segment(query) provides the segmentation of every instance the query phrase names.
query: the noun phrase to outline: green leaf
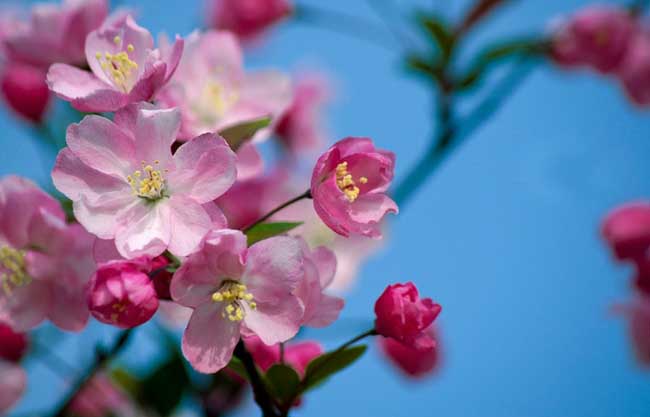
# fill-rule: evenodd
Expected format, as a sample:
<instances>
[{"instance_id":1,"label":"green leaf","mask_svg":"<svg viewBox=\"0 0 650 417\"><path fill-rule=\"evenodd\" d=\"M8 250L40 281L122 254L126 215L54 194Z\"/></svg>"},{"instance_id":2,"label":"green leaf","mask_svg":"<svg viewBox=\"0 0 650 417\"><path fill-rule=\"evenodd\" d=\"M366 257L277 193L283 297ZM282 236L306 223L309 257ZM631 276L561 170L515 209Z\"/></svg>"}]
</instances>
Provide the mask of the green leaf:
<instances>
[{"instance_id":1,"label":"green leaf","mask_svg":"<svg viewBox=\"0 0 650 417\"><path fill-rule=\"evenodd\" d=\"M250 246L259 241L272 237L283 234L303 224L302 222L279 222L275 223L262 223L255 226L246 232L248 240L248 245Z\"/></svg>"},{"instance_id":2,"label":"green leaf","mask_svg":"<svg viewBox=\"0 0 650 417\"><path fill-rule=\"evenodd\" d=\"M257 131L269 126L271 122L271 117L261 117L263 118L254 119L250 121L227 128L218 133L227 141L231 148L235 151L245 142L253 137Z\"/></svg>"},{"instance_id":3,"label":"green leaf","mask_svg":"<svg viewBox=\"0 0 650 417\"><path fill-rule=\"evenodd\" d=\"M163 417L171 415L181 401L186 389L190 384L190 380L184 365L183 359L177 350L168 360L160 365L153 373L143 380L141 386L140 401L153 409L159 415Z\"/></svg>"},{"instance_id":4,"label":"green leaf","mask_svg":"<svg viewBox=\"0 0 650 417\"><path fill-rule=\"evenodd\" d=\"M133 375L129 373L126 369L119 367L110 370L110 377L116 384L133 397L138 396L141 388L141 384L139 380Z\"/></svg>"},{"instance_id":5,"label":"green leaf","mask_svg":"<svg viewBox=\"0 0 650 417\"><path fill-rule=\"evenodd\" d=\"M448 60L451 55L455 45L456 39L453 31L449 24L442 19L441 17L433 15L419 14L418 17L419 22L433 40L434 40L443 60Z\"/></svg>"},{"instance_id":6,"label":"green leaf","mask_svg":"<svg viewBox=\"0 0 650 417\"><path fill-rule=\"evenodd\" d=\"M234 372L239 376L246 380L249 380L249 376L242 362L237 358L233 356L227 367Z\"/></svg>"},{"instance_id":7,"label":"green leaf","mask_svg":"<svg viewBox=\"0 0 650 417\"><path fill-rule=\"evenodd\" d=\"M285 403L291 399L296 395L300 382L300 377L294 369L288 366L280 364L276 364L269 369L265 375L265 379L268 387L273 397L280 401L281 403Z\"/></svg>"},{"instance_id":8,"label":"green leaf","mask_svg":"<svg viewBox=\"0 0 650 417\"><path fill-rule=\"evenodd\" d=\"M364 345L352 346L340 352L335 351L327 353L311 361L308 366L305 375L305 384L304 391L314 388L334 374L339 372L346 368L359 359L365 352L368 346Z\"/></svg>"}]
</instances>

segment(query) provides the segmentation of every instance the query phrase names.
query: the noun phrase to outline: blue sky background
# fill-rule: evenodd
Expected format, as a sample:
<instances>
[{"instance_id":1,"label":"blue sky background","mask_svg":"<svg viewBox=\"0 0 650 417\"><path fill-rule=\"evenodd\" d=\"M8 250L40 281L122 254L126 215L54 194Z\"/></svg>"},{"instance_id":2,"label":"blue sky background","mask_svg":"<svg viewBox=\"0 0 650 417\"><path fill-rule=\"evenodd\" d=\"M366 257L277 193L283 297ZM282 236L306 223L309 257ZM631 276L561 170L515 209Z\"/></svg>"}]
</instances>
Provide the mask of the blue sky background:
<instances>
[{"instance_id":1,"label":"blue sky background","mask_svg":"<svg viewBox=\"0 0 650 417\"><path fill-rule=\"evenodd\" d=\"M392 224L391 236L382 253L368 262L356 287L349 295L342 324L371 318L374 300L389 282L414 280L422 292L443 304L440 324L445 363L439 374L417 384L402 378L373 350L356 365L308 397L296 416L366 415L393 417L409 416L544 417L642 417L650 413L650 372L639 369L633 358L623 322L607 313L611 304L629 298L629 269L613 263L597 232L600 220L616 204L650 195L650 113L633 109L614 82L590 74L560 72L548 66L540 66L497 115L451 157ZM274 66L289 70L304 66L322 68L336 79L339 93L328 114L333 140L350 135L372 136L380 146L398 154L398 179L425 148L433 128L430 94L425 84L403 72L398 54L356 39L301 24L289 23L279 28L265 45L247 57L251 67ZM473 43L497 39L510 33L541 33L550 18L590 3L578 0L515 1L472 38ZM20 173L48 185L46 149L36 143L28 127L4 113L0 117L0 174ZM139 22L153 31L187 33L200 22L199 1L163 2L149 0L136 2L141 12ZM66 385L41 363L32 362L31 387L18 412L43 409L62 393ZM95 324L84 338L66 337L61 346L67 359L80 366L90 358L89 340L110 338L111 331ZM123 360L145 368L155 356L150 327L145 327ZM365 1L302 1L376 19ZM436 7L454 16L466 2L404 0L397 3L407 11L419 6ZM360 328L343 325L322 333L324 343L330 347ZM252 405L238 415L256 415Z\"/></svg>"}]
</instances>

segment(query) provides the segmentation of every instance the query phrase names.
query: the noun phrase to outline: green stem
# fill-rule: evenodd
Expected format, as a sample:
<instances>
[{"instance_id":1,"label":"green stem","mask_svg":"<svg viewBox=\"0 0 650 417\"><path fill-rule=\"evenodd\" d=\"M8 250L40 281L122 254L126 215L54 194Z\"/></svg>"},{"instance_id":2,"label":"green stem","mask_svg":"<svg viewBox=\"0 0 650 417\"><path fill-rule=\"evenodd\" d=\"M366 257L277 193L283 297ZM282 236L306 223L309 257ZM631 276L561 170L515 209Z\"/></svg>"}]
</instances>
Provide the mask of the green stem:
<instances>
[{"instance_id":1,"label":"green stem","mask_svg":"<svg viewBox=\"0 0 650 417\"><path fill-rule=\"evenodd\" d=\"M262 411L264 417L279 417L279 415L274 404L273 400L267 390L258 371L253 358L246 348L242 340L240 340L237 345L234 352L235 357L242 361L250 380L254 395L254 399Z\"/></svg>"},{"instance_id":2,"label":"green stem","mask_svg":"<svg viewBox=\"0 0 650 417\"><path fill-rule=\"evenodd\" d=\"M312 199L311 190L307 190L307 191L278 206L266 214L249 226L243 229L244 233L249 231L256 226L264 222L285 208L305 198Z\"/></svg>"}]
</instances>

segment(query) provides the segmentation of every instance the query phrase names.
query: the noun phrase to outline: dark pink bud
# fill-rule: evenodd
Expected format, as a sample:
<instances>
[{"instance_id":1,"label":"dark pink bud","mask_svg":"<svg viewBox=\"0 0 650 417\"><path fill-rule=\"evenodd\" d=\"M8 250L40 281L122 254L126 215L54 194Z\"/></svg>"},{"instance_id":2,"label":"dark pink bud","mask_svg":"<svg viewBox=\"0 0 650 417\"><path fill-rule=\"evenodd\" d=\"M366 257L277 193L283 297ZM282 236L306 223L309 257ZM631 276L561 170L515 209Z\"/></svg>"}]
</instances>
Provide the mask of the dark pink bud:
<instances>
[{"instance_id":1,"label":"dark pink bud","mask_svg":"<svg viewBox=\"0 0 650 417\"><path fill-rule=\"evenodd\" d=\"M238 36L243 40L248 40L256 37L273 25L281 20L291 14L293 8L288 0L210 0L208 3L210 11L208 15L210 26L219 29L224 29L232 32Z\"/></svg>"},{"instance_id":2,"label":"dark pink bud","mask_svg":"<svg viewBox=\"0 0 650 417\"><path fill-rule=\"evenodd\" d=\"M644 258L650 246L650 204L643 202L627 204L616 209L606 216L602 226L602 234L612 248L617 258L621 260L632 259L640 259Z\"/></svg>"},{"instance_id":3,"label":"dark pink bud","mask_svg":"<svg viewBox=\"0 0 650 417\"><path fill-rule=\"evenodd\" d=\"M35 123L40 122L47 108L50 97L50 93L45 81L46 71L41 68L16 62L11 62L4 68L0 82L0 87L3 95L8 105L17 113L27 119Z\"/></svg>"},{"instance_id":4,"label":"dark pink bud","mask_svg":"<svg viewBox=\"0 0 650 417\"><path fill-rule=\"evenodd\" d=\"M130 328L143 324L152 318L159 306L159 301L152 281L148 274L143 271L143 262L113 261L108 263L101 265L90 281L87 298L88 306L91 313L97 320L123 328Z\"/></svg>"},{"instance_id":5,"label":"dark pink bud","mask_svg":"<svg viewBox=\"0 0 650 417\"><path fill-rule=\"evenodd\" d=\"M152 280L157 296L160 300L171 300L170 287L173 274L166 269L169 264L169 260L164 256L161 255L151 260L151 268L150 277Z\"/></svg>"},{"instance_id":6,"label":"dark pink bud","mask_svg":"<svg viewBox=\"0 0 650 417\"><path fill-rule=\"evenodd\" d=\"M632 102L640 106L650 106L650 32L644 32L638 34L631 43L622 66L619 71L619 74L626 92Z\"/></svg>"},{"instance_id":7,"label":"dark pink bud","mask_svg":"<svg viewBox=\"0 0 650 417\"><path fill-rule=\"evenodd\" d=\"M415 349L391 338L379 337L378 343L382 351L391 362L407 376L415 378L420 378L429 375L438 368L440 357L439 351L440 347L433 328L430 328L428 332L432 339L436 341L436 346L429 349L421 350Z\"/></svg>"},{"instance_id":8,"label":"dark pink bud","mask_svg":"<svg viewBox=\"0 0 650 417\"><path fill-rule=\"evenodd\" d=\"M294 368L299 375L304 375L308 364L314 359L323 353L323 348L319 343L311 341L295 343L285 345L284 362ZM245 339L246 347L251 353L256 363L262 370L266 371L273 365L281 362L280 352L280 348L279 344L271 346L266 345L257 337L249 337Z\"/></svg>"},{"instance_id":9,"label":"dark pink bud","mask_svg":"<svg viewBox=\"0 0 650 417\"><path fill-rule=\"evenodd\" d=\"M392 338L408 346L421 350L431 349L435 346L435 342L425 330L429 328L440 312L441 306L435 303L429 298L421 299L414 284L410 282L405 284L396 284L388 286L376 302L375 307L376 318L375 329L381 335Z\"/></svg>"},{"instance_id":10,"label":"dark pink bud","mask_svg":"<svg viewBox=\"0 0 650 417\"><path fill-rule=\"evenodd\" d=\"M0 323L0 358L13 362L18 362L24 355L28 347L28 340L25 334L16 332L10 327L4 323Z\"/></svg>"}]
</instances>

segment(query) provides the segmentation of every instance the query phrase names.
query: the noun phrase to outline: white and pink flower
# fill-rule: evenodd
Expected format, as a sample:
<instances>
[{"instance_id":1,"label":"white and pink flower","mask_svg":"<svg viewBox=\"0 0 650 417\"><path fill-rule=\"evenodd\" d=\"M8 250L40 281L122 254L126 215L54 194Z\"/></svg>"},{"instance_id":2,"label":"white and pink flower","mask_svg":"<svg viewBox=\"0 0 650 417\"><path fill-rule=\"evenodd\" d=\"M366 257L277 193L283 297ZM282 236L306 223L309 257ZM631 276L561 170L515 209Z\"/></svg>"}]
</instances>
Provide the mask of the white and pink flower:
<instances>
[{"instance_id":1,"label":"white and pink flower","mask_svg":"<svg viewBox=\"0 0 650 417\"><path fill-rule=\"evenodd\" d=\"M69 126L67 137L67 147L60 152L52 176L55 186L72 201L76 218L87 230L101 239L115 239L115 247L124 258L131 259L144 255L155 257L167 250L178 256L186 256L197 250L202 239L212 228L225 228L225 217L212 201L227 190L236 179L235 156L225 141L215 134L204 134L185 143L172 155L171 147L180 127L180 114L176 109L160 110L144 104L130 106L116 113L114 122L99 116L88 116L80 123Z\"/></svg>"}]
</instances>

